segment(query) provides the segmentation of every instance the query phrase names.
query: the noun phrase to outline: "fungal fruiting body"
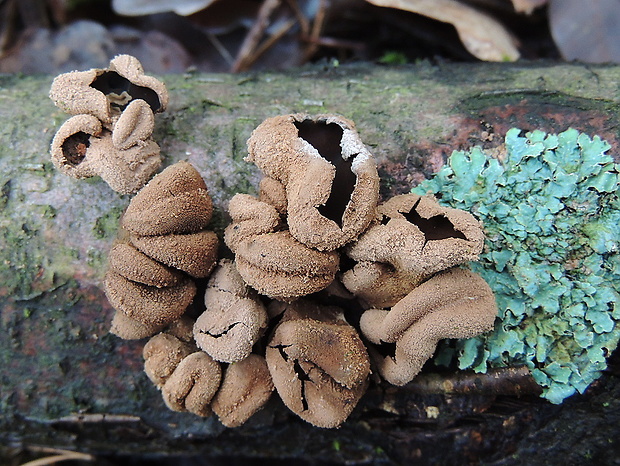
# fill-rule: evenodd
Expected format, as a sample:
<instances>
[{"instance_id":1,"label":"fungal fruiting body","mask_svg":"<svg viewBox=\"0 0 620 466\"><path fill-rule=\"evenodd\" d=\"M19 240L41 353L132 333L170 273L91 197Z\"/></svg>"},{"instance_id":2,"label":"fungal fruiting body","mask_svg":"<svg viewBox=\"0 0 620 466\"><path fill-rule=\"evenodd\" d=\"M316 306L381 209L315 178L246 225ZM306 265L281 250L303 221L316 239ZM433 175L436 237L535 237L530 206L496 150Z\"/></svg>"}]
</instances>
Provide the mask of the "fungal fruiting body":
<instances>
[{"instance_id":1,"label":"fungal fruiting body","mask_svg":"<svg viewBox=\"0 0 620 466\"><path fill-rule=\"evenodd\" d=\"M254 345L267 329L267 312L255 291L248 287L239 274L230 260L222 260L212 275L208 283L204 298L206 310L198 318L194 326L194 338L198 346L218 361L231 363L241 361L248 357Z\"/></svg>"},{"instance_id":2,"label":"fungal fruiting body","mask_svg":"<svg viewBox=\"0 0 620 466\"><path fill-rule=\"evenodd\" d=\"M375 223L353 244L346 248L346 255L355 262L355 266L343 274L342 281L347 288L370 306L382 308L393 306L413 288L439 271L477 259L483 247L484 235L481 224L469 212L440 206L433 197L406 194L393 197L379 206Z\"/></svg>"},{"instance_id":3,"label":"fungal fruiting body","mask_svg":"<svg viewBox=\"0 0 620 466\"><path fill-rule=\"evenodd\" d=\"M125 339L137 339L150 336L181 317L195 296L196 288L193 278L207 277L216 264L218 241L214 233L205 229L211 218L212 203L205 184L198 172L188 162L180 162L167 168L158 175L133 198L121 221L123 236L112 249L109 256L109 266L104 285L108 299L117 312L112 324L112 332Z\"/></svg>"},{"instance_id":4,"label":"fungal fruiting body","mask_svg":"<svg viewBox=\"0 0 620 466\"><path fill-rule=\"evenodd\" d=\"M180 161L152 179L132 200L121 220L121 234L110 254L105 293L116 310L112 331L123 338L142 338L158 332L144 347L145 372L160 390L169 409L207 416L214 412L225 426L240 426L267 402L274 388L286 406L305 421L322 428L338 428L350 415L367 389L371 367L388 382L401 386L415 377L441 338L466 338L491 329L496 313L493 293L481 277L459 266L478 257L484 240L481 224L469 213L440 206L432 196L402 195L378 205L378 177L375 162L349 120L333 115L310 116L298 114L269 118L248 139L249 157L265 173L257 197L238 193L229 202L230 225L225 229L224 240L236 258L217 261L217 236L206 229L214 210L204 181L191 165ZM196 293L196 278L207 278L203 312L194 321L183 314ZM351 309L365 309L350 325L342 308L323 304L333 292L357 302ZM122 107L114 96L114 108L107 113L111 123L101 124L90 132L103 131L134 104ZM132 132L113 135L116 145L124 145Z\"/></svg>"},{"instance_id":5,"label":"fungal fruiting body","mask_svg":"<svg viewBox=\"0 0 620 466\"><path fill-rule=\"evenodd\" d=\"M155 78L145 75L139 60L127 55L120 55L112 60L108 69L92 69L88 71L65 73L55 78L50 91L50 97L58 107L74 115L62 125L52 141L51 150L52 161L58 170L67 175L78 179L99 176L120 194L131 194L137 192L155 173L161 165L159 146L151 139L154 126L154 113L163 111L167 105L168 95L164 84Z\"/></svg>"},{"instance_id":6,"label":"fungal fruiting body","mask_svg":"<svg viewBox=\"0 0 620 466\"><path fill-rule=\"evenodd\" d=\"M266 176L281 183L285 192L287 205L287 224L291 235L302 244L321 251L332 251L356 239L367 227L374 216L379 194L379 180L374 159L362 142L352 122L342 117L334 115L311 116L302 114L291 114L267 119L255 129L248 141L248 160L254 162Z\"/></svg>"},{"instance_id":7,"label":"fungal fruiting body","mask_svg":"<svg viewBox=\"0 0 620 466\"><path fill-rule=\"evenodd\" d=\"M277 391L285 404L300 417L316 426L329 428L338 426L345 421L365 391L370 371L370 365L367 352L355 329L347 323L341 310L333 306L327 307L303 300L298 300L287 306L280 322L275 329L266 350L266 360Z\"/></svg>"}]
</instances>

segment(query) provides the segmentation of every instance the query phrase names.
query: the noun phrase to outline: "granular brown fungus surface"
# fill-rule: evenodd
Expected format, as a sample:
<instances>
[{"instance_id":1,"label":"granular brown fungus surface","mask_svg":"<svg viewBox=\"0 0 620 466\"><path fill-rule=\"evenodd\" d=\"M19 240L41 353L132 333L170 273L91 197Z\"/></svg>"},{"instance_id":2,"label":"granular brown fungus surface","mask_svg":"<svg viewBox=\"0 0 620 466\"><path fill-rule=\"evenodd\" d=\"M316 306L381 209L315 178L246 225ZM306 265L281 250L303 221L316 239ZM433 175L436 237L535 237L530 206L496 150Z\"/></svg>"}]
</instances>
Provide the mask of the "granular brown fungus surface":
<instances>
[{"instance_id":1,"label":"granular brown fungus surface","mask_svg":"<svg viewBox=\"0 0 620 466\"><path fill-rule=\"evenodd\" d=\"M248 141L249 155L247 160L254 162L266 176L282 183L285 190L287 203L287 223L292 236L300 242L315 249L329 251L334 250L355 239L366 229L374 216L378 198L379 180L374 159L362 143L352 123L342 117L334 115L321 115L314 117L300 114L268 118L253 133Z\"/></svg>"},{"instance_id":2,"label":"granular brown fungus surface","mask_svg":"<svg viewBox=\"0 0 620 466\"><path fill-rule=\"evenodd\" d=\"M289 305L271 338L266 351L266 359L275 387L283 401L289 408L303 419L319 427L338 427L349 415L365 391L370 368L367 352L355 329L345 322L341 309L333 307L322 307L310 302L300 300Z\"/></svg>"},{"instance_id":3,"label":"granular brown fungus surface","mask_svg":"<svg viewBox=\"0 0 620 466\"><path fill-rule=\"evenodd\" d=\"M121 225L133 234L143 236L190 233L195 233L205 228L210 222L213 210L212 202L203 179L193 166L186 162L182 161L168 167L149 182L132 200L121 221Z\"/></svg>"},{"instance_id":4,"label":"granular brown fungus surface","mask_svg":"<svg viewBox=\"0 0 620 466\"><path fill-rule=\"evenodd\" d=\"M210 277L205 294L205 303L206 309L198 318L194 326L194 337L198 346L218 361L225 362L236 362L245 359L250 353L254 345L263 334L267 326L267 312L255 291L250 289L245 283L230 260L222 260L219 266Z\"/></svg>"},{"instance_id":5,"label":"granular brown fungus surface","mask_svg":"<svg viewBox=\"0 0 620 466\"><path fill-rule=\"evenodd\" d=\"M433 354L439 340L451 338L470 338L492 329L497 313L497 308L494 296L489 286L480 276L466 269L454 268L439 273L413 290L389 311L370 309L363 314L360 323L363 334L372 342L382 344L395 344L395 351L393 355L383 356L376 350L371 351L379 372L384 379L395 385L404 385L413 379L419 372L424 364Z\"/></svg>"},{"instance_id":6,"label":"granular brown fungus surface","mask_svg":"<svg viewBox=\"0 0 620 466\"><path fill-rule=\"evenodd\" d=\"M145 345L143 349L143 357L145 361L144 370L151 381L159 388L163 386L183 359L198 350L195 346L172 335L167 333L159 333L151 338Z\"/></svg>"},{"instance_id":7,"label":"granular brown fungus surface","mask_svg":"<svg viewBox=\"0 0 620 466\"><path fill-rule=\"evenodd\" d=\"M484 244L483 226L468 212L440 206L433 197L405 194L393 198L378 207L378 220L354 243L347 247L346 254L358 264L343 274L342 281L349 290L363 299L372 307L389 307L395 304L415 286L439 271L477 259Z\"/></svg>"},{"instance_id":8,"label":"granular brown fungus surface","mask_svg":"<svg viewBox=\"0 0 620 466\"><path fill-rule=\"evenodd\" d=\"M207 230L188 234L172 234L157 236L131 236L131 243L139 250L148 256L166 265L182 271L193 277L200 278L207 277L215 266L219 241L215 233Z\"/></svg>"},{"instance_id":9,"label":"granular brown fungus surface","mask_svg":"<svg viewBox=\"0 0 620 466\"><path fill-rule=\"evenodd\" d=\"M113 246L108 255L108 265L109 269L132 281L159 288L166 287L175 286L181 283L184 277L181 272L156 261L139 251L133 245L126 243L118 243Z\"/></svg>"},{"instance_id":10,"label":"granular brown fungus surface","mask_svg":"<svg viewBox=\"0 0 620 466\"><path fill-rule=\"evenodd\" d=\"M204 352L198 351L187 356L181 361L162 387L162 395L165 403L172 411L188 411L199 416L208 416L212 413L210 405L211 400L220 386L222 372L220 365Z\"/></svg>"},{"instance_id":11,"label":"granular brown fungus surface","mask_svg":"<svg viewBox=\"0 0 620 466\"><path fill-rule=\"evenodd\" d=\"M274 389L273 383L264 357L255 354L251 354L244 359L229 365L225 370L220 388L212 400L212 410L226 427L237 427L243 424L267 403Z\"/></svg>"},{"instance_id":12,"label":"granular brown fungus surface","mask_svg":"<svg viewBox=\"0 0 620 466\"><path fill-rule=\"evenodd\" d=\"M168 324L177 319L184 313L187 307L191 302L196 292L196 287L192 280L185 278L179 285L163 288L154 287L131 281L109 269L105 277L104 289L109 302L118 312L122 312L128 317L148 325L163 325Z\"/></svg>"}]
</instances>

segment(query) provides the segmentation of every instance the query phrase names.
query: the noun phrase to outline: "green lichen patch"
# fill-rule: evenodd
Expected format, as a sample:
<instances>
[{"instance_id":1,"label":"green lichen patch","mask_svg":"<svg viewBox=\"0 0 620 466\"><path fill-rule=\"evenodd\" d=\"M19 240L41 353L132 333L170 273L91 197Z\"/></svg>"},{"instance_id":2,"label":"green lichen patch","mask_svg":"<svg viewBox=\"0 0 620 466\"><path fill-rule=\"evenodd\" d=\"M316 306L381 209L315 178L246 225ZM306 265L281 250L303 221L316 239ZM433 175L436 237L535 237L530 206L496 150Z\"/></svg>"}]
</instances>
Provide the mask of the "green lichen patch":
<instances>
[{"instance_id":1,"label":"green lichen patch","mask_svg":"<svg viewBox=\"0 0 620 466\"><path fill-rule=\"evenodd\" d=\"M617 303L620 292L620 256L618 249L620 234L619 165L606 153L610 145L598 137L591 138L573 128L557 135L534 131L522 136L519 129L511 129L506 133L505 152L495 158L476 147L468 152L455 152L436 176L412 190L417 193L433 192L445 204L470 211L484 222L487 239L485 250L479 262L471 267L486 279L496 294L500 314L494 333L444 346L438 357L443 362L457 356L459 367L484 372L490 367L526 364L537 382L543 387L543 396L556 404L576 392L582 393L606 369L606 358L617 345L620 338L620 308Z\"/></svg>"}]
</instances>

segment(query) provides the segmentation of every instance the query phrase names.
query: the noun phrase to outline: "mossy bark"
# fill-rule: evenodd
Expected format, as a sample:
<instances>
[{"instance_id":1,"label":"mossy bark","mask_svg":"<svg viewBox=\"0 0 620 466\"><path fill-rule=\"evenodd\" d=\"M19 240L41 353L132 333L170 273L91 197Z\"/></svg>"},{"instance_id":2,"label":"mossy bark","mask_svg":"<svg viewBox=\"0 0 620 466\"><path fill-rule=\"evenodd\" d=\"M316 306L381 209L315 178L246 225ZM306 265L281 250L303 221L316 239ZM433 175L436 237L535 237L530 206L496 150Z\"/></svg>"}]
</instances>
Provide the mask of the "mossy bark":
<instances>
[{"instance_id":1,"label":"mossy bark","mask_svg":"<svg viewBox=\"0 0 620 466\"><path fill-rule=\"evenodd\" d=\"M108 333L112 312L100 288L107 252L114 239L120 215L130 198L116 194L101 179L76 180L63 176L53 168L47 151L54 133L68 116L53 106L47 95L53 77L0 76L0 332L0 413L0 444L46 444L96 453L206 454L215 457L278 457L391 464L410 460L425 462L448 457L448 462L507 459L514 451L526 459L529 452L521 447L551 418L562 419L604 397L598 413L600 420L589 425L604 437L619 414L618 401L600 391L555 407L536 398L511 398L523 392L465 390L465 394L438 394L414 384L401 389L375 384L347 423L338 431L315 429L292 416L276 399L244 427L229 431L215 420L170 412L142 371L141 343L121 341ZM171 95L169 111L157 118L154 139L161 145L166 165L182 160L189 160L205 178L217 207L213 228L220 234L227 221L224 207L235 192L256 192L260 173L243 160L250 131L267 117L292 112L339 113L355 121L362 139L378 159L384 197L403 192L438 169L452 151L478 144L490 148L500 145L509 127L559 132L570 126L608 140L616 153L620 136L620 67L545 63L433 65L422 63L398 68L369 66L315 67L279 73L163 76ZM610 434L612 445L592 444L570 449L564 460L578 462L582 454L604 455L619 440ZM618 393L617 377L609 374L598 386ZM447 384L433 382L437 388L449 386L457 375L447 375ZM550 444L561 438L548 433ZM480 387L481 379L468 386Z\"/></svg>"}]
</instances>

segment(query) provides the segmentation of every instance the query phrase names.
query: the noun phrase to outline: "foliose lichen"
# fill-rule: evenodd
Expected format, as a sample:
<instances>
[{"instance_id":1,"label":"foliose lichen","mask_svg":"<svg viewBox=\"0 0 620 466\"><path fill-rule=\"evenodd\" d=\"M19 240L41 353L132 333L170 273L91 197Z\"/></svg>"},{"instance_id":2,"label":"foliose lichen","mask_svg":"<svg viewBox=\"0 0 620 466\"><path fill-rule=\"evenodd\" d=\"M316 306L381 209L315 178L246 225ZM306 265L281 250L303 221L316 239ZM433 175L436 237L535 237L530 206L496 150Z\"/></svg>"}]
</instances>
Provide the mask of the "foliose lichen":
<instances>
[{"instance_id":1,"label":"foliose lichen","mask_svg":"<svg viewBox=\"0 0 620 466\"><path fill-rule=\"evenodd\" d=\"M496 294L500 314L494 332L443 346L436 361L445 363L457 356L459 368L485 372L490 367L526 364L535 379L543 388L542 396L556 404L577 392L583 393L606 367L606 358L617 345L620 337L620 308L617 304L620 291L620 257L618 249L620 234L619 167L607 153L611 146L597 136L592 138L572 128L557 135L536 131L524 134L518 129L511 129L506 133L505 148L494 156L476 147L467 152L455 151L440 172L411 191L420 194L435 193L444 204L471 212L483 222L487 237L485 249L478 263L472 264L472 269L484 277Z\"/></svg>"}]
</instances>

